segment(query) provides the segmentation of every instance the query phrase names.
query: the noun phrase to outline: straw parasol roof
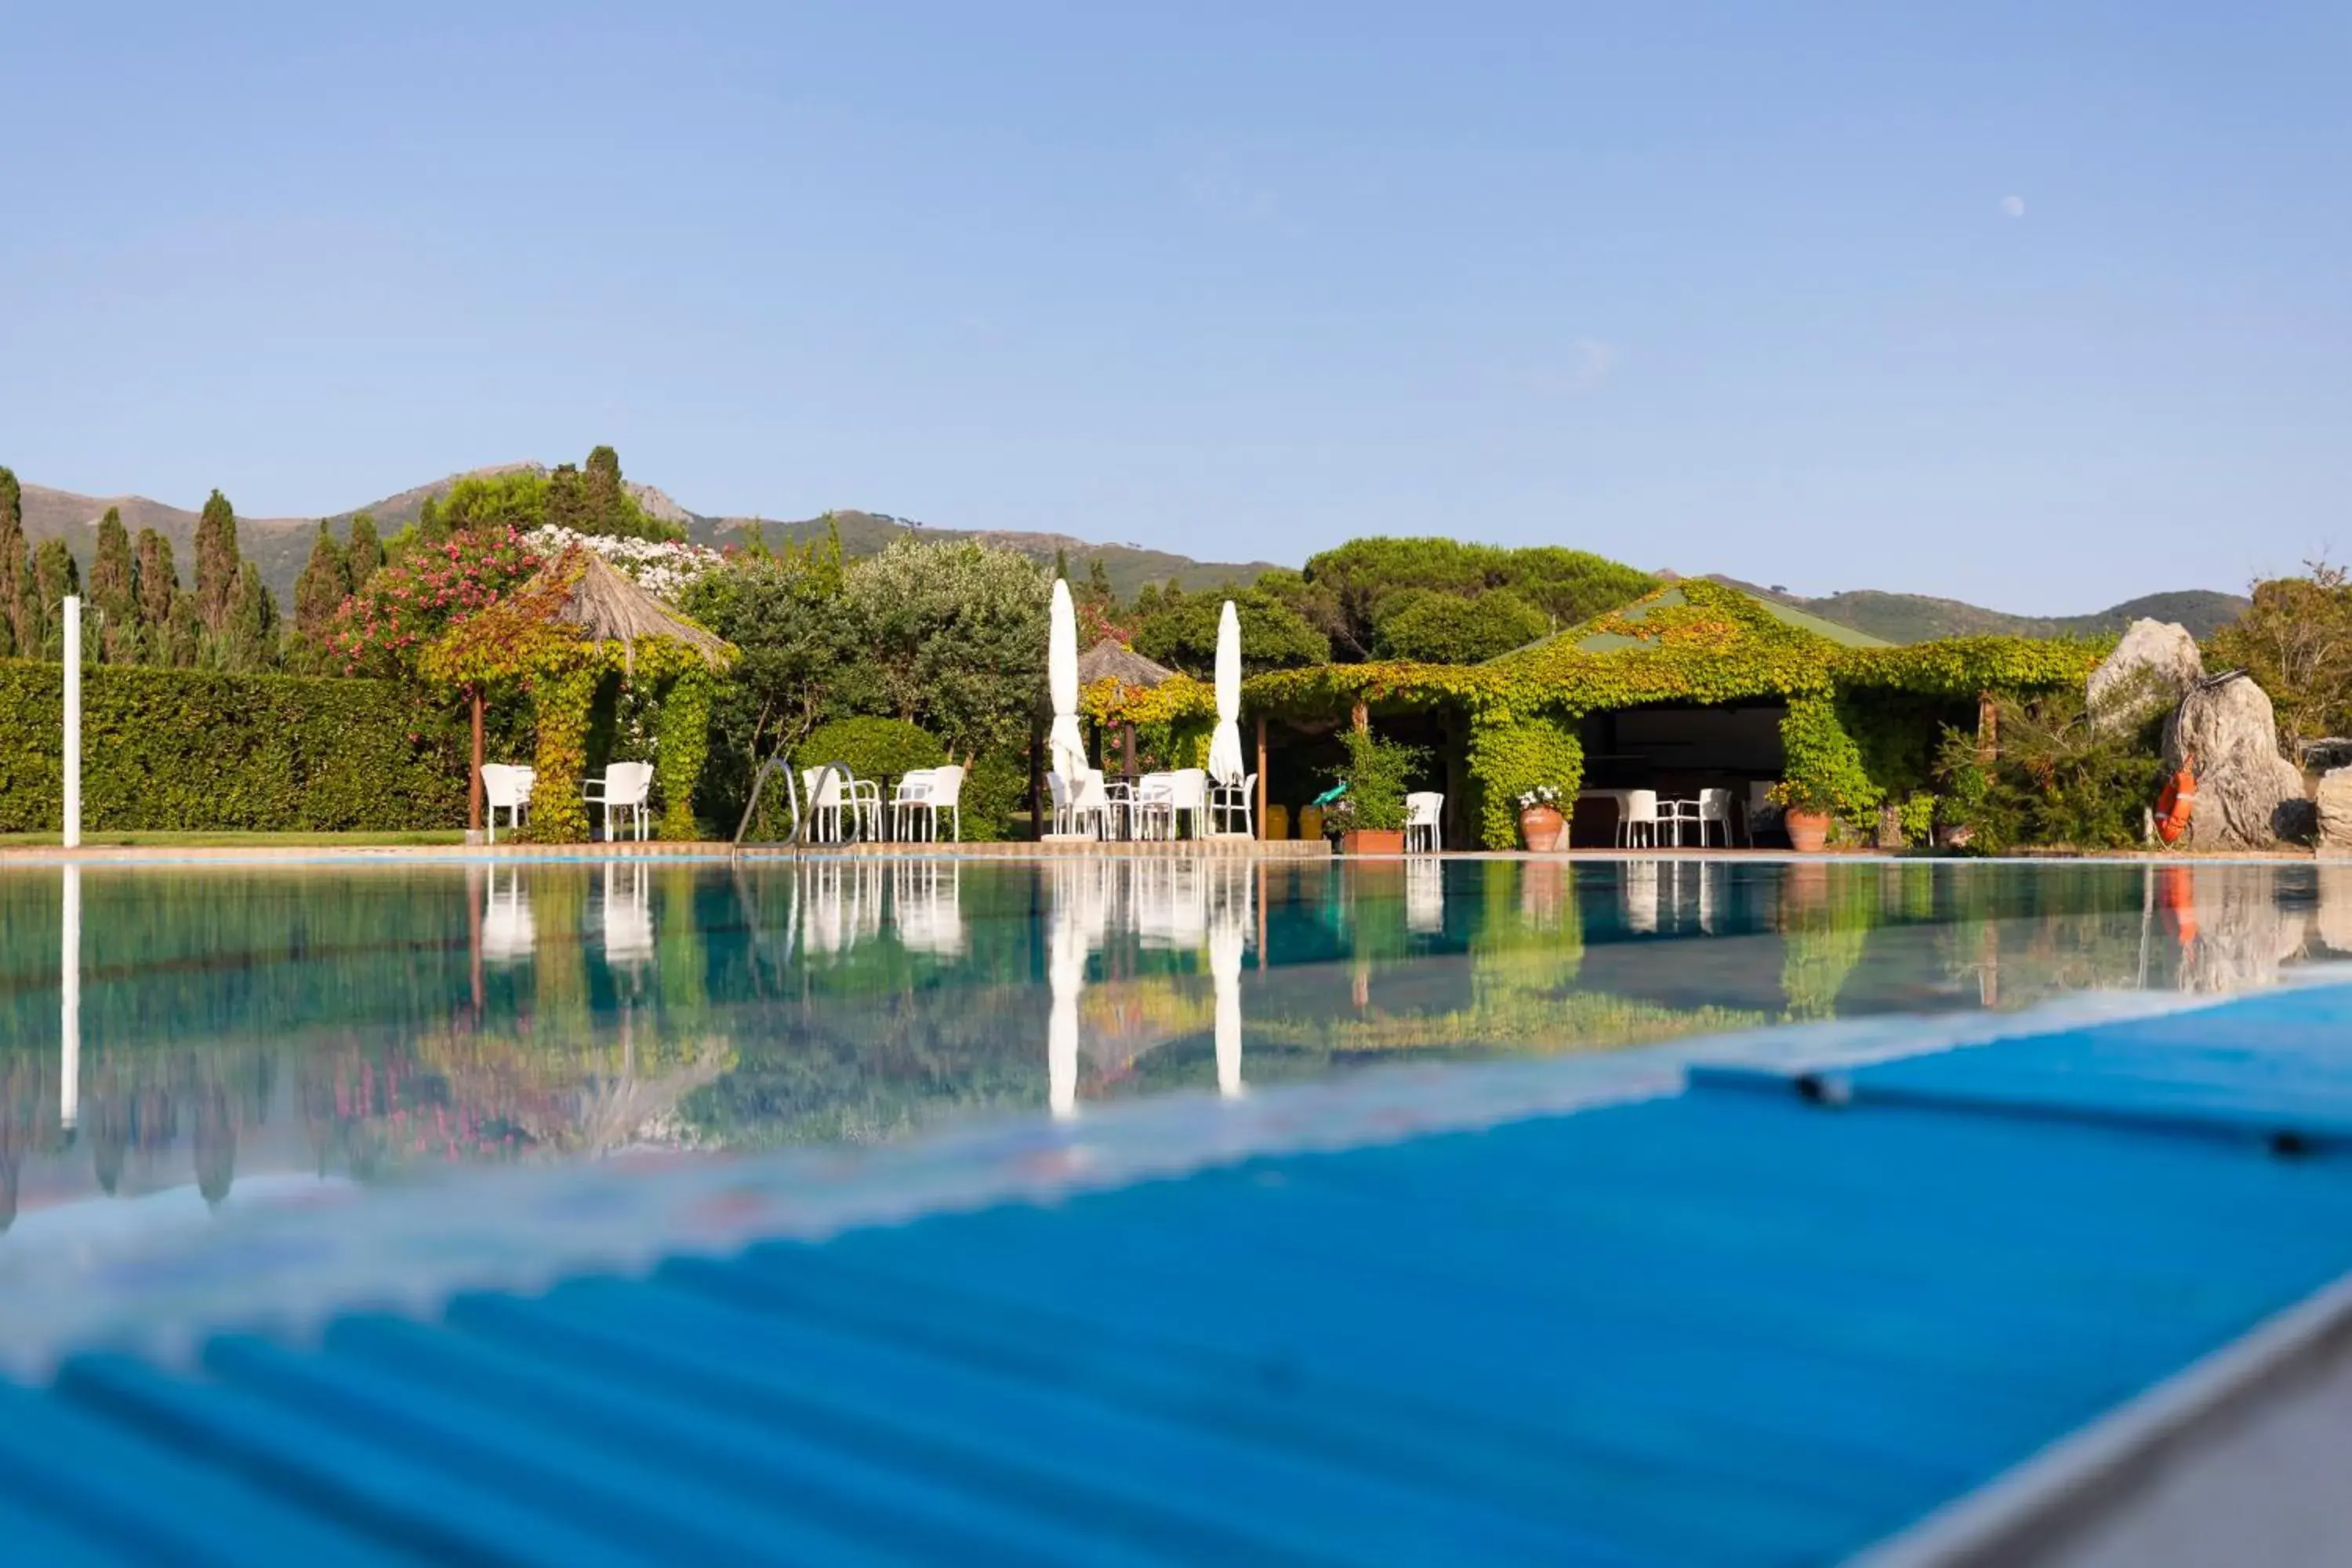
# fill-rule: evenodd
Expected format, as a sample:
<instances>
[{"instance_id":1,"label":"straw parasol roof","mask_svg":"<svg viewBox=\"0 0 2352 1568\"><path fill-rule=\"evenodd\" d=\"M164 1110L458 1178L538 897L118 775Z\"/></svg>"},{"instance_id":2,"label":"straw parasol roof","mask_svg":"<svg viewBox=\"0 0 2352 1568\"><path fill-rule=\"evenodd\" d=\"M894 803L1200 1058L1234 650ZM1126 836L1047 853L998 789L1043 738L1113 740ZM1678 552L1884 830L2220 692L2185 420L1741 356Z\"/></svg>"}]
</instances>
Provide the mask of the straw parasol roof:
<instances>
[{"instance_id":1,"label":"straw parasol roof","mask_svg":"<svg viewBox=\"0 0 2352 1568\"><path fill-rule=\"evenodd\" d=\"M1105 679L1116 679L1128 687L1154 688L1173 678L1175 673L1139 655L1115 639L1106 637L1080 657L1077 667L1080 685L1089 685Z\"/></svg>"},{"instance_id":2,"label":"straw parasol roof","mask_svg":"<svg viewBox=\"0 0 2352 1568\"><path fill-rule=\"evenodd\" d=\"M578 627L589 641L631 644L638 640L667 638L692 647L713 668L723 668L732 657L732 648L720 638L679 616L592 552L586 552L582 570L553 606L551 619Z\"/></svg>"}]
</instances>

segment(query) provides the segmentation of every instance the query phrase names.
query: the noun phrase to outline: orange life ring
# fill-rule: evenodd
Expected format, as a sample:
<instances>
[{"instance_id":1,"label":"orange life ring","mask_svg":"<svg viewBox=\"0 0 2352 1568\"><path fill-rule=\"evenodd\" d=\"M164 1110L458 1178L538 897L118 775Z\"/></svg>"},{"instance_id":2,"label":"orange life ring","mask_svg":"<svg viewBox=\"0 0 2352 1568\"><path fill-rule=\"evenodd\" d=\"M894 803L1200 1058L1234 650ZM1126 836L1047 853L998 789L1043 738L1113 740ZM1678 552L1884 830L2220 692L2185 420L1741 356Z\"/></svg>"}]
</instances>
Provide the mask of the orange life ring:
<instances>
[{"instance_id":1,"label":"orange life ring","mask_svg":"<svg viewBox=\"0 0 2352 1568\"><path fill-rule=\"evenodd\" d=\"M2196 784L2192 759L2167 781L2160 794L2156 809L2156 826L2158 836L2167 846L2177 844L2188 832L2196 802Z\"/></svg>"}]
</instances>

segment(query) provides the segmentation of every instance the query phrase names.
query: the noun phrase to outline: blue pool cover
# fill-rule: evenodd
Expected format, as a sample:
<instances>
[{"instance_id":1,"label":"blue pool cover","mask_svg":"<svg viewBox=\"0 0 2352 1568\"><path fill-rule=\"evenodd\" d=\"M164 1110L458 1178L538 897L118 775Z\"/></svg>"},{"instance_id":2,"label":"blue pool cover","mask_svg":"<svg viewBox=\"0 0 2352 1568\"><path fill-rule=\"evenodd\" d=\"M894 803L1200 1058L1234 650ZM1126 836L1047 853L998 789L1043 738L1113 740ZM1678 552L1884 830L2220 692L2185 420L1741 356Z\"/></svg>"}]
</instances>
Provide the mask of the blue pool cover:
<instances>
[{"instance_id":1,"label":"blue pool cover","mask_svg":"<svg viewBox=\"0 0 2352 1568\"><path fill-rule=\"evenodd\" d=\"M2352 1268L2352 990L2326 988L1937 1053L1822 1077L1700 1070L1681 1094L1342 1152L1285 1155L1037 1206L1014 1205L662 1266L645 1278L575 1278L541 1295L461 1295L429 1321L352 1314L299 1345L246 1333L212 1338L190 1366L85 1352L40 1388L0 1384L0 1549L9 1562L1234 1561L1815 1563L1840 1560L1979 1485Z\"/></svg>"}]
</instances>

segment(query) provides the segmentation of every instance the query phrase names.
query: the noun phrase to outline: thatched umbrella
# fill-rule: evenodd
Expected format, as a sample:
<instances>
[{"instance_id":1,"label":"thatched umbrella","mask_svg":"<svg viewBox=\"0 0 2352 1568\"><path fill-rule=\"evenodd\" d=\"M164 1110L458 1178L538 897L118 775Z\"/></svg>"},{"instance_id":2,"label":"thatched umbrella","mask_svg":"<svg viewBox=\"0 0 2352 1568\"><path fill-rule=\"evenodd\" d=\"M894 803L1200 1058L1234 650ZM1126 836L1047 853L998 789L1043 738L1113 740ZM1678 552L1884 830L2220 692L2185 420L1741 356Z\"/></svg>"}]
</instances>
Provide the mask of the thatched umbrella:
<instances>
[{"instance_id":1,"label":"thatched umbrella","mask_svg":"<svg viewBox=\"0 0 2352 1568\"><path fill-rule=\"evenodd\" d=\"M1116 639L1106 637L1079 658L1077 668L1082 688L1107 679L1117 679L1125 687L1150 689L1174 678L1176 673L1137 653ZM1130 722L1122 726L1126 772L1134 773L1137 766L1135 726Z\"/></svg>"},{"instance_id":2,"label":"thatched umbrella","mask_svg":"<svg viewBox=\"0 0 2352 1568\"><path fill-rule=\"evenodd\" d=\"M1077 665L1080 686L1088 686L1106 679L1116 679L1125 686L1145 689L1154 688L1173 678L1174 672L1142 656L1114 638L1104 637L1081 656Z\"/></svg>"},{"instance_id":3,"label":"thatched umbrella","mask_svg":"<svg viewBox=\"0 0 2352 1568\"><path fill-rule=\"evenodd\" d=\"M690 650L713 670L725 668L735 651L722 639L680 616L593 552L575 547L552 561L516 593L453 628L426 658L427 673L465 685L471 707L473 778L469 791L469 826L478 828L481 821L484 705L482 679L474 665L500 642L533 626L565 626L587 645L621 644L625 668L633 673L633 648L638 641L668 640Z\"/></svg>"},{"instance_id":4,"label":"thatched umbrella","mask_svg":"<svg viewBox=\"0 0 2352 1568\"><path fill-rule=\"evenodd\" d=\"M730 646L718 637L676 614L665 604L595 554L587 553L583 568L552 606L551 619L578 627L586 640L598 643L620 642L625 650L639 639L667 638L692 647L712 669L724 668L733 654Z\"/></svg>"}]
</instances>

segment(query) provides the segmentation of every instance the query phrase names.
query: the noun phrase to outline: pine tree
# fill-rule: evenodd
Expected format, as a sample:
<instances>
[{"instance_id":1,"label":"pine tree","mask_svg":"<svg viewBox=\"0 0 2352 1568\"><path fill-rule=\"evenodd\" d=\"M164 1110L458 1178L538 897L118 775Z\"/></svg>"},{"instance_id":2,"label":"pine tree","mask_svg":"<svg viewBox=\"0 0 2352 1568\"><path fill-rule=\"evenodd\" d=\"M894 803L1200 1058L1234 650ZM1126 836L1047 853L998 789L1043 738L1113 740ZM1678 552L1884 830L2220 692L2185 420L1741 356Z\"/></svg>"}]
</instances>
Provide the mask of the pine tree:
<instances>
[{"instance_id":1,"label":"pine tree","mask_svg":"<svg viewBox=\"0 0 2352 1568\"><path fill-rule=\"evenodd\" d=\"M320 521L309 560L295 587L295 662L307 671L322 672L330 667L324 641L333 618L352 589L346 558L327 522Z\"/></svg>"},{"instance_id":2,"label":"pine tree","mask_svg":"<svg viewBox=\"0 0 2352 1568\"><path fill-rule=\"evenodd\" d=\"M415 527L416 541L428 544L439 544L446 542L453 531L443 516L443 509L437 497L427 497L421 504Z\"/></svg>"},{"instance_id":3,"label":"pine tree","mask_svg":"<svg viewBox=\"0 0 2352 1568\"><path fill-rule=\"evenodd\" d=\"M373 517L368 512L359 512L351 519L348 542L344 552L351 590L355 592L362 590L384 562L384 553Z\"/></svg>"},{"instance_id":4,"label":"pine tree","mask_svg":"<svg viewBox=\"0 0 2352 1568\"><path fill-rule=\"evenodd\" d=\"M37 616L37 657L53 660L63 658L63 600L80 592L78 563L62 538L44 541L34 554L31 579L33 613Z\"/></svg>"},{"instance_id":5,"label":"pine tree","mask_svg":"<svg viewBox=\"0 0 2352 1568\"><path fill-rule=\"evenodd\" d=\"M13 471L0 467L0 657L14 656L27 646L20 632L21 605L28 563L21 521L21 488Z\"/></svg>"},{"instance_id":6,"label":"pine tree","mask_svg":"<svg viewBox=\"0 0 2352 1568\"><path fill-rule=\"evenodd\" d=\"M588 520L586 531L602 534L625 534L632 531L634 511L623 484L621 469L615 448L600 445L593 449L587 459L583 485Z\"/></svg>"},{"instance_id":7,"label":"pine tree","mask_svg":"<svg viewBox=\"0 0 2352 1568\"><path fill-rule=\"evenodd\" d=\"M1066 551L1062 546L1056 546L1054 563L1054 577L1058 580L1066 581L1069 574Z\"/></svg>"},{"instance_id":8,"label":"pine tree","mask_svg":"<svg viewBox=\"0 0 2352 1568\"><path fill-rule=\"evenodd\" d=\"M89 584L90 606L97 618L100 658L109 664L131 664L140 660L142 641L131 540L118 509L110 507L100 521Z\"/></svg>"},{"instance_id":9,"label":"pine tree","mask_svg":"<svg viewBox=\"0 0 2352 1568\"><path fill-rule=\"evenodd\" d=\"M557 466L550 475L546 511L546 524L582 532L590 531L591 516L585 480L576 465L566 463Z\"/></svg>"},{"instance_id":10,"label":"pine tree","mask_svg":"<svg viewBox=\"0 0 2352 1568\"><path fill-rule=\"evenodd\" d=\"M198 613L206 630L217 640L224 637L236 613L240 576L236 516L228 500L215 489L204 505L195 533L195 592Z\"/></svg>"}]
</instances>

